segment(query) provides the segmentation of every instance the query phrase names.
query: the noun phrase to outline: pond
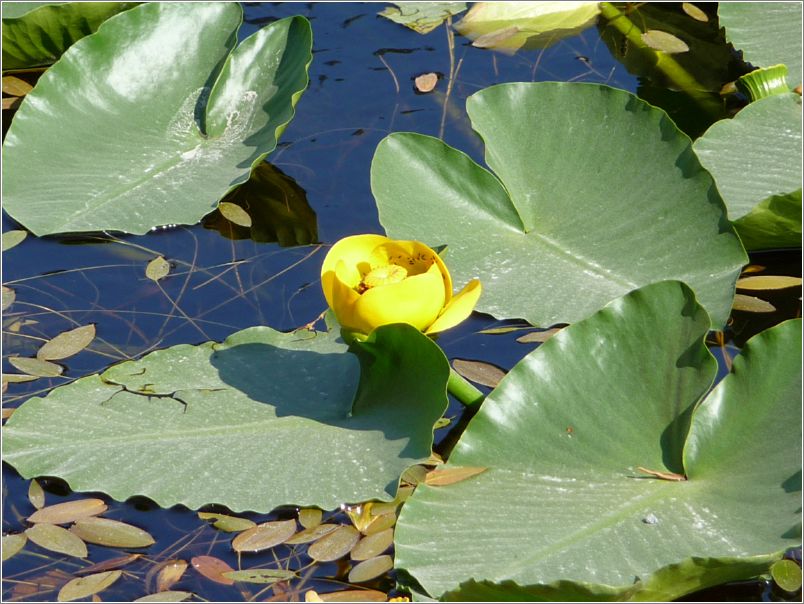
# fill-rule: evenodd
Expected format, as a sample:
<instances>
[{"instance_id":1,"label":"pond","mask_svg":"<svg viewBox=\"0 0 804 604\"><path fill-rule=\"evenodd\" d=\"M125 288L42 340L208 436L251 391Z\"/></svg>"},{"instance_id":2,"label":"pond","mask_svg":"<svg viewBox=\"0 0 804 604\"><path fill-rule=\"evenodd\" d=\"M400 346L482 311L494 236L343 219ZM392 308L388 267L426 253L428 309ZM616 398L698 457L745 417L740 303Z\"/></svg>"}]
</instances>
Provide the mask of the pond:
<instances>
[{"instance_id":1,"label":"pond","mask_svg":"<svg viewBox=\"0 0 804 604\"><path fill-rule=\"evenodd\" d=\"M379 142L393 132L415 132L440 139L484 166L484 141L475 131L466 110L467 97L497 83L554 81L602 84L636 94L665 110L692 136L698 136L718 118L735 112L744 102L735 99L722 104L723 115L699 116L683 93L625 60L627 39L617 39L602 22L548 46L509 53L478 47L449 27L460 15L424 35L379 16L383 3L242 3L245 20L236 37L242 41L268 24L299 14L312 25L313 47L308 86L278 144L249 182L227 199L252 210L251 227L236 225L217 210L195 225L168 225L139 236L113 231L39 237L29 234L23 242L3 253L3 285L14 290L15 300L3 314L3 373L20 373L8 358L32 356L59 332L94 324L95 337L85 349L61 361L63 374L20 383L4 383L4 421L25 401L125 361L177 345L221 342L236 332L259 324L286 333L307 327L325 330L326 301L320 286L322 262L334 242L359 233L385 233L372 190L371 167ZM119 501L102 492L74 492L55 475L26 481L10 464L3 463L3 535L23 533L36 506L98 498L107 507L102 516L141 528L155 540L148 547L115 547L89 542L87 556L64 555L31 543L2 564L4 601L50 601L72 578L121 569L122 575L98 595L104 600L129 601L158 592L185 592L171 597L203 601L297 601L346 589L343 600L382 601L392 597L409 597L416 584L407 573L397 573L381 556L393 556L392 536L397 506L345 501L322 512L286 505L270 513L243 512L218 505L205 505L199 511L223 515L223 530L182 504L164 508L143 495ZM453 365L485 394L527 354L541 346L553 332L533 329L521 318L501 320L477 311L467 321L437 336L436 342ZM710 332L705 342L718 361L717 382L724 377L749 337L800 314L799 288L751 293L773 305L774 312L734 309L725 332ZM346 555L358 540L358 531L337 529L348 544L342 553L309 555L312 541L280 539L275 546L235 551L232 540L245 528L274 520L273 531L292 524L293 531L329 524L361 529L365 555ZM801 594L785 592L771 580L753 579L714 587L684 596L689 600L740 601L795 601ZM724 52L725 64L710 65L702 58L699 76L731 82L748 69L718 35L716 5L706 3L710 39L693 52ZM452 397L434 433L433 453L445 460L478 410ZM800 277L801 248L751 253L750 262L755 274ZM291 453L277 463L297 466L301 483L307 465L323 464L332 442L299 437ZM163 465L186 467L184 476L204 476L216 452L197 451L159 460ZM271 466L246 477L252 497L280 489ZM140 398L154 405L174 405L185 414L194 404L160 389ZM684 16L678 5L663 5L643 18L673 23ZM126 449L113 454L124 474L137 474L136 457L126 466ZM402 478L407 487L424 479L425 467L418 464ZM647 334L645 352L666 345L661 332ZM362 558L378 559L364 580L354 569ZM579 180L610 186L592 166ZM3 212L3 232L25 228ZM249 568L253 576L233 580L222 573ZM415 198L421 183L412 175L406 185ZM248 520L227 532L229 515ZM142 98L157 97L164 92L156 83ZM259 441L238 444L256 455ZM293 361L288 361L285 381L293 383ZM55 427L46 423L38 427L46 438ZM250 382L270 389L272 377ZM4 109L4 135L13 114ZM37 169L46 174L51 168L45 159ZM430 74L430 91L418 77ZM120 399L134 395L123 384ZM800 547L788 555L800 563ZM580 428L567 426L567 438ZM741 485L747 497L754 485ZM163 270L159 279L145 272Z\"/></svg>"}]
</instances>

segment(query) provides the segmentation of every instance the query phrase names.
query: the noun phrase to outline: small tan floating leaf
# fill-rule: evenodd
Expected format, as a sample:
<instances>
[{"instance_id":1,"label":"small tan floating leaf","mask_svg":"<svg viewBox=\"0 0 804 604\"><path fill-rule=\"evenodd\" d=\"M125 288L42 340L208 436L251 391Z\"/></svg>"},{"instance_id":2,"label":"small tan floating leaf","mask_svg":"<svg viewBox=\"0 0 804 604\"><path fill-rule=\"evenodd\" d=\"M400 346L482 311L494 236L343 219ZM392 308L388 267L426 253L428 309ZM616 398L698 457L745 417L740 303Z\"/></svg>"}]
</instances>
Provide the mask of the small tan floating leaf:
<instances>
[{"instance_id":1,"label":"small tan floating leaf","mask_svg":"<svg viewBox=\"0 0 804 604\"><path fill-rule=\"evenodd\" d=\"M428 471L424 466L416 464L410 467L402 473L401 480L411 485L416 485L424 480Z\"/></svg>"},{"instance_id":2,"label":"small tan floating leaf","mask_svg":"<svg viewBox=\"0 0 804 604\"><path fill-rule=\"evenodd\" d=\"M267 549L283 543L289 539L296 531L296 520L285 520L283 521L272 521L260 524L239 534L232 542L233 549L238 552L255 552Z\"/></svg>"},{"instance_id":3,"label":"small tan floating leaf","mask_svg":"<svg viewBox=\"0 0 804 604\"><path fill-rule=\"evenodd\" d=\"M242 582L262 584L271 584L280 581L292 579L298 576L296 572L283 569L270 569L257 568L237 571L231 571L223 573L224 576L237 582Z\"/></svg>"},{"instance_id":4,"label":"small tan floating leaf","mask_svg":"<svg viewBox=\"0 0 804 604\"><path fill-rule=\"evenodd\" d=\"M168 275L170 271L170 264L161 256L158 257L150 261L146 267L146 277L154 281L158 281Z\"/></svg>"},{"instance_id":5,"label":"small tan floating leaf","mask_svg":"<svg viewBox=\"0 0 804 604\"><path fill-rule=\"evenodd\" d=\"M364 535L372 535L394 526L396 523L397 517L395 513L386 513L388 514L383 514L376 517L361 531Z\"/></svg>"},{"instance_id":6,"label":"small tan floating leaf","mask_svg":"<svg viewBox=\"0 0 804 604\"><path fill-rule=\"evenodd\" d=\"M24 96L30 92L33 88L33 86L27 82L19 78L12 75L7 75L2 77L2 93L12 96Z\"/></svg>"},{"instance_id":7,"label":"small tan floating leaf","mask_svg":"<svg viewBox=\"0 0 804 604\"><path fill-rule=\"evenodd\" d=\"M745 275L763 272L767 267L761 265L753 264L749 264L743 268L741 274Z\"/></svg>"},{"instance_id":8,"label":"small tan floating leaf","mask_svg":"<svg viewBox=\"0 0 804 604\"><path fill-rule=\"evenodd\" d=\"M360 533L352 526L342 525L334 531L323 537L314 543L308 548L307 555L313 559L320 562L332 561L340 558L349 553L360 537Z\"/></svg>"},{"instance_id":9,"label":"small tan floating leaf","mask_svg":"<svg viewBox=\"0 0 804 604\"><path fill-rule=\"evenodd\" d=\"M2 109L5 110L15 109L18 108L22 101L22 97L2 97Z\"/></svg>"},{"instance_id":10,"label":"small tan floating leaf","mask_svg":"<svg viewBox=\"0 0 804 604\"><path fill-rule=\"evenodd\" d=\"M27 236L27 231L21 230L13 230L2 233L2 253L14 247L23 241Z\"/></svg>"},{"instance_id":11,"label":"small tan floating leaf","mask_svg":"<svg viewBox=\"0 0 804 604\"><path fill-rule=\"evenodd\" d=\"M740 294L735 294L733 305L733 310L743 311L747 312L764 313L774 312L776 309L772 304L764 300L751 296Z\"/></svg>"},{"instance_id":12,"label":"small tan floating leaf","mask_svg":"<svg viewBox=\"0 0 804 604\"><path fill-rule=\"evenodd\" d=\"M322 510L315 508L304 508L299 510L298 516L300 525L306 529L315 527L321 524L323 516Z\"/></svg>"},{"instance_id":13,"label":"small tan floating leaf","mask_svg":"<svg viewBox=\"0 0 804 604\"><path fill-rule=\"evenodd\" d=\"M415 78L414 83L416 90L422 93L429 93L436 87L438 80L438 75L435 73L427 73L419 75Z\"/></svg>"},{"instance_id":14,"label":"small tan floating leaf","mask_svg":"<svg viewBox=\"0 0 804 604\"><path fill-rule=\"evenodd\" d=\"M188 567L188 563L183 560L173 560L166 562L157 575L156 584L156 590L159 592L169 591L174 584L179 581Z\"/></svg>"},{"instance_id":15,"label":"small tan floating leaf","mask_svg":"<svg viewBox=\"0 0 804 604\"><path fill-rule=\"evenodd\" d=\"M783 559L775 562L771 567L771 575L778 586L788 592L796 592L802 587L802 569L795 561L788 559Z\"/></svg>"},{"instance_id":16,"label":"small tan floating leaf","mask_svg":"<svg viewBox=\"0 0 804 604\"><path fill-rule=\"evenodd\" d=\"M701 22L708 22L709 18L705 12L693 4L691 3L683 2L682 7L683 11L689 16L694 19Z\"/></svg>"},{"instance_id":17,"label":"small tan floating leaf","mask_svg":"<svg viewBox=\"0 0 804 604\"><path fill-rule=\"evenodd\" d=\"M2 551L2 561L6 561L23 549L27 541L27 536L23 533L18 534L2 535L2 545L0 548Z\"/></svg>"},{"instance_id":18,"label":"small tan floating leaf","mask_svg":"<svg viewBox=\"0 0 804 604\"><path fill-rule=\"evenodd\" d=\"M477 332L478 334L491 335L502 335L529 328L529 325L524 325L520 326L508 326L492 328L484 329Z\"/></svg>"},{"instance_id":19,"label":"small tan floating leaf","mask_svg":"<svg viewBox=\"0 0 804 604\"><path fill-rule=\"evenodd\" d=\"M226 219L235 224L247 228L252 226L252 220L249 214L240 206L234 203L228 202L220 202L218 208L220 212Z\"/></svg>"},{"instance_id":20,"label":"small tan floating leaf","mask_svg":"<svg viewBox=\"0 0 804 604\"><path fill-rule=\"evenodd\" d=\"M299 532L284 542L289 545L308 543L315 541L337 529L340 525L332 524L320 524L320 525L303 530Z\"/></svg>"},{"instance_id":21,"label":"small tan floating leaf","mask_svg":"<svg viewBox=\"0 0 804 604\"><path fill-rule=\"evenodd\" d=\"M404 503L410 496L414 492L414 487L410 486L400 486L397 491L397 493L394 501L398 504Z\"/></svg>"},{"instance_id":22,"label":"small tan floating leaf","mask_svg":"<svg viewBox=\"0 0 804 604\"><path fill-rule=\"evenodd\" d=\"M63 369L60 365L39 359L24 357L13 356L8 358L10 364L23 373L40 377L56 377L62 374Z\"/></svg>"},{"instance_id":23,"label":"small tan floating leaf","mask_svg":"<svg viewBox=\"0 0 804 604\"><path fill-rule=\"evenodd\" d=\"M737 289L742 290L759 291L784 289L794 287L801 287L802 283L802 279L798 277L769 275L758 275L738 279L737 284Z\"/></svg>"},{"instance_id":24,"label":"small tan floating leaf","mask_svg":"<svg viewBox=\"0 0 804 604\"><path fill-rule=\"evenodd\" d=\"M76 521L80 519L98 515L106 511L108 506L100 499L92 498L78 500L65 502L44 507L33 513L28 519L29 522L36 523L62 524Z\"/></svg>"},{"instance_id":25,"label":"small tan floating leaf","mask_svg":"<svg viewBox=\"0 0 804 604\"><path fill-rule=\"evenodd\" d=\"M389 548L393 542L394 532L392 528L387 528L377 533L363 537L351 551L350 557L355 561L366 560L381 554Z\"/></svg>"},{"instance_id":26,"label":"small tan floating leaf","mask_svg":"<svg viewBox=\"0 0 804 604\"><path fill-rule=\"evenodd\" d=\"M45 494L40 484L35 479L30 482L28 493L28 498L33 507L38 510L44 507L45 499Z\"/></svg>"},{"instance_id":27,"label":"small tan floating leaf","mask_svg":"<svg viewBox=\"0 0 804 604\"><path fill-rule=\"evenodd\" d=\"M228 585L233 585L234 581L224 576L223 573L234 571L234 569L221 559L211 556L196 556L191 559L191 564L195 570L208 579L221 584Z\"/></svg>"},{"instance_id":28,"label":"small tan floating leaf","mask_svg":"<svg viewBox=\"0 0 804 604\"><path fill-rule=\"evenodd\" d=\"M156 542L149 533L139 528L126 523L105 518L81 518L69 529L87 542L105 546L130 548L147 547Z\"/></svg>"},{"instance_id":29,"label":"small tan floating leaf","mask_svg":"<svg viewBox=\"0 0 804 604\"><path fill-rule=\"evenodd\" d=\"M563 328L553 328L541 331L534 331L519 337L516 341L520 343L543 343L559 332Z\"/></svg>"},{"instance_id":30,"label":"small tan floating leaf","mask_svg":"<svg viewBox=\"0 0 804 604\"><path fill-rule=\"evenodd\" d=\"M203 520L214 520L213 526L218 529L227 532L240 532L255 527L256 523L248 519L241 518L224 514L214 513L199 512L198 517Z\"/></svg>"},{"instance_id":31,"label":"small tan floating leaf","mask_svg":"<svg viewBox=\"0 0 804 604\"><path fill-rule=\"evenodd\" d=\"M25 530L25 534L34 543L48 550L81 558L87 557L88 553L86 545L80 538L64 528L51 524L39 523Z\"/></svg>"},{"instance_id":32,"label":"small tan floating leaf","mask_svg":"<svg viewBox=\"0 0 804 604\"><path fill-rule=\"evenodd\" d=\"M71 601L88 597L102 591L114 583L121 575L123 571L117 570L113 570L73 579L64 585L59 592L58 597L59 602Z\"/></svg>"},{"instance_id":33,"label":"small tan floating leaf","mask_svg":"<svg viewBox=\"0 0 804 604\"><path fill-rule=\"evenodd\" d=\"M163 602L181 602L190 598L193 594L192 592L180 591L164 591L144 596L132 601L137 603L146 602L152 602L156 603Z\"/></svg>"},{"instance_id":34,"label":"small tan floating leaf","mask_svg":"<svg viewBox=\"0 0 804 604\"><path fill-rule=\"evenodd\" d=\"M343 590L341 591L331 592L323 594L316 594L319 600L311 599L305 601L322 602L385 602L388 596L383 592L375 590Z\"/></svg>"},{"instance_id":35,"label":"small tan floating leaf","mask_svg":"<svg viewBox=\"0 0 804 604\"><path fill-rule=\"evenodd\" d=\"M6 420L11 417L11 416L16 410L16 408L2 408L2 420ZM5 387L7 386L7 382L3 381L3 392L5 392Z\"/></svg>"},{"instance_id":36,"label":"small tan floating leaf","mask_svg":"<svg viewBox=\"0 0 804 604\"><path fill-rule=\"evenodd\" d=\"M4 311L14 303L16 297L16 294L14 290L5 286L2 286L2 310Z\"/></svg>"},{"instance_id":37,"label":"small tan floating leaf","mask_svg":"<svg viewBox=\"0 0 804 604\"><path fill-rule=\"evenodd\" d=\"M126 565L142 557L142 554L130 554L109 559L75 571L75 574L88 574L101 572L116 569Z\"/></svg>"},{"instance_id":38,"label":"small tan floating leaf","mask_svg":"<svg viewBox=\"0 0 804 604\"><path fill-rule=\"evenodd\" d=\"M96 332L94 324L89 324L59 334L46 343L38 350L36 355L38 359L45 360L57 360L67 358L76 354L88 346L95 337Z\"/></svg>"},{"instance_id":39,"label":"small tan floating leaf","mask_svg":"<svg viewBox=\"0 0 804 604\"><path fill-rule=\"evenodd\" d=\"M308 590L305 594L305 602L322 602L324 601L318 594L315 590Z\"/></svg>"},{"instance_id":40,"label":"small tan floating leaf","mask_svg":"<svg viewBox=\"0 0 804 604\"><path fill-rule=\"evenodd\" d=\"M455 467L442 468L430 471L426 476L425 483L430 486L444 486L463 481L479 474L487 470L485 467Z\"/></svg>"},{"instance_id":41,"label":"small tan floating leaf","mask_svg":"<svg viewBox=\"0 0 804 604\"><path fill-rule=\"evenodd\" d=\"M491 364L479 361L459 359L453 361L453 368L462 376L476 383L491 387L496 387L505 375L505 372L499 368Z\"/></svg>"},{"instance_id":42,"label":"small tan floating leaf","mask_svg":"<svg viewBox=\"0 0 804 604\"><path fill-rule=\"evenodd\" d=\"M382 555L362 561L349 572L348 579L350 583L361 583L375 578L385 573L393 568L393 561L390 555Z\"/></svg>"},{"instance_id":43,"label":"small tan floating leaf","mask_svg":"<svg viewBox=\"0 0 804 604\"><path fill-rule=\"evenodd\" d=\"M660 30L648 30L641 35L642 41L649 47L655 50L664 52L668 54L676 54L686 52L690 49L685 42L674 35Z\"/></svg>"},{"instance_id":44,"label":"small tan floating leaf","mask_svg":"<svg viewBox=\"0 0 804 604\"><path fill-rule=\"evenodd\" d=\"M32 381L38 379L38 376L29 375L23 374L3 374L2 378L4 382L9 383L19 383Z\"/></svg>"}]
</instances>

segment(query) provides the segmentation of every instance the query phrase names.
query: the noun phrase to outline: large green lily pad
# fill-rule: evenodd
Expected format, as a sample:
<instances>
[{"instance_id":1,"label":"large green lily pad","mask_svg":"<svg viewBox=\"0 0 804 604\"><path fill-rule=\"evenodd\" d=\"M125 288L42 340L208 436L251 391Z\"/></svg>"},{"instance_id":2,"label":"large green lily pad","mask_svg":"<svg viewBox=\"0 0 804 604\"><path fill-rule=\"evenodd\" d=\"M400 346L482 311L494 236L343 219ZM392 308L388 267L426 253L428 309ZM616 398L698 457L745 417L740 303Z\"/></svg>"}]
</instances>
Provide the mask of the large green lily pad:
<instances>
[{"instance_id":1,"label":"large green lily pad","mask_svg":"<svg viewBox=\"0 0 804 604\"><path fill-rule=\"evenodd\" d=\"M4 172L3 191L5 211L37 235L81 231L115 230L141 234L158 225L194 223L211 211L229 190L248 179L251 169L276 147L277 138L294 115L294 107L307 83L307 69L312 57L310 24L302 17L285 18L261 29L234 48L243 13L238 3L147 3L127 11L105 22L96 32L78 41L44 74L15 115L3 147Z\"/></svg>"},{"instance_id":2,"label":"large green lily pad","mask_svg":"<svg viewBox=\"0 0 804 604\"><path fill-rule=\"evenodd\" d=\"M107 19L138 4L131 2L73 2L63 3L41 2L2 2L2 61L4 70L19 69L52 64L74 42L95 31Z\"/></svg>"},{"instance_id":3,"label":"large green lily pad","mask_svg":"<svg viewBox=\"0 0 804 604\"><path fill-rule=\"evenodd\" d=\"M694 149L702 164L713 176L728 208L729 216L748 249L801 246L802 118L801 96L789 93L769 97L750 103L732 119L719 121L709 128L694 144Z\"/></svg>"},{"instance_id":4,"label":"large green lily pad","mask_svg":"<svg viewBox=\"0 0 804 604\"><path fill-rule=\"evenodd\" d=\"M496 177L459 151L434 138L408 133L391 134L379 144L372 165L371 180L381 222L391 237L417 239L433 245L448 244L445 260L459 283L478 276L486 287L477 308L498 317L523 318L538 326L579 321L612 300L645 284L675 278L691 285L718 328L727 320L740 267L747 261L744 250L726 218L724 207L709 174L702 169L687 138L664 113L626 92L599 85L556 83L518 83L493 86L470 96L466 106L474 127L486 142L486 160Z\"/></svg>"},{"instance_id":5,"label":"large green lily pad","mask_svg":"<svg viewBox=\"0 0 804 604\"><path fill-rule=\"evenodd\" d=\"M744 60L759 68L782 63L788 67L787 81L791 88L801 84L802 56L802 4L797 2L725 2L718 5L718 16L721 27L725 28L726 38L738 50L742 51Z\"/></svg>"},{"instance_id":6,"label":"large green lily pad","mask_svg":"<svg viewBox=\"0 0 804 604\"><path fill-rule=\"evenodd\" d=\"M251 510L266 512L282 504L313 505L329 510L345 502L393 498L400 474L410 465L430 457L434 423L446 408L447 361L436 344L408 325L395 325L377 329L368 341L354 346L359 362L333 332L278 332L266 327L251 328L232 335L223 344L179 345L149 354L141 360L117 364L101 374L86 377L52 391L47 397L30 399L16 411L3 430L3 457L25 477L45 475L62 477L76 491L102 491L119 500L143 494L165 507L180 503L194 509L208 503L224 504L234 511Z\"/></svg>"},{"instance_id":7,"label":"large green lily pad","mask_svg":"<svg viewBox=\"0 0 804 604\"><path fill-rule=\"evenodd\" d=\"M688 287L676 281L647 286L620 298L586 320L567 327L517 364L485 401L455 447L445 467L466 466L489 468L471 479L444 487L419 486L403 508L396 530L396 566L409 572L431 596L459 599L593 600L597 599L670 600L709 585L759 575L787 548L800 542L801 380L801 320L790 321L750 339L729 375L698 405L716 375L716 362L703 343L710 321ZM686 481L664 480L641 469L686 475Z\"/></svg>"}]
</instances>

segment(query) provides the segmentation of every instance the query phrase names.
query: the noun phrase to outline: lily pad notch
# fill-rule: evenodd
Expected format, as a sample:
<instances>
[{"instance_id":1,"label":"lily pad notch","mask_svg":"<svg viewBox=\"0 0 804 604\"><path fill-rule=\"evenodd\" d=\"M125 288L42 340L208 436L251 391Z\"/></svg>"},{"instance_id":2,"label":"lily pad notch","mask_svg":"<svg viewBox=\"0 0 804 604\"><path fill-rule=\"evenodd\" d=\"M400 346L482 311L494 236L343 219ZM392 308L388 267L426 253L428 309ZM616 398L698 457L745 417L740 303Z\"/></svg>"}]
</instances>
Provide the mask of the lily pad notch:
<instances>
[{"instance_id":1,"label":"lily pad notch","mask_svg":"<svg viewBox=\"0 0 804 604\"><path fill-rule=\"evenodd\" d=\"M295 107L308 82L308 68L312 58L312 35L309 21L298 15L268 24L235 46L243 14L238 3L145 3L106 20L97 31L79 40L46 72L17 111L3 146L4 174L4 207L13 218L37 235L109 230L140 234L163 224L195 224L236 186L246 181L252 169L274 150L279 136L293 117Z\"/></svg>"}]
</instances>

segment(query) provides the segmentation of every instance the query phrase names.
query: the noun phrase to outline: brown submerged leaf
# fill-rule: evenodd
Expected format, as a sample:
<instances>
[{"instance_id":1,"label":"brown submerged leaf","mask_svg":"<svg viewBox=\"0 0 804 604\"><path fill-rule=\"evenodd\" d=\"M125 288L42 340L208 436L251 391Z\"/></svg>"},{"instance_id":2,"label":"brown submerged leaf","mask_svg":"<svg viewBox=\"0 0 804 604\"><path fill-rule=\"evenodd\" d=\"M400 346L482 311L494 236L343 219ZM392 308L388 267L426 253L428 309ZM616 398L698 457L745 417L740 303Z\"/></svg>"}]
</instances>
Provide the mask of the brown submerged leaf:
<instances>
[{"instance_id":1,"label":"brown submerged leaf","mask_svg":"<svg viewBox=\"0 0 804 604\"><path fill-rule=\"evenodd\" d=\"M86 544L80 538L69 531L59 526L51 524L39 523L25 530L25 534L32 542L48 550L64 554L81 558L85 558L88 554Z\"/></svg>"},{"instance_id":2,"label":"brown submerged leaf","mask_svg":"<svg viewBox=\"0 0 804 604\"><path fill-rule=\"evenodd\" d=\"M59 602L71 601L88 597L97 593L105 589L114 583L121 575L123 571L117 570L94 574L84 577L73 579L63 586L59 592L58 597Z\"/></svg>"},{"instance_id":3,"label":"brown submerged leaf","mask_svg":"<svg viewBox=\"0 0 804 604\"><path fill-rule=\"evenodd\" d=\"M260 524L241 533L232 541L232 546L235 551L240 552L258 552L275 546L283 543L289 539L296 531L296 520L285 520L283 521L272 521Z\"/></svg>"},{"instance_id":4,"label":"brown submerged leaf","mask_svg":"<svg viewBox=\"0 0 804 604\"><path fill-rule=\"evenodd\" d=\"M107 510L107 506L102 500L95 498L89 498L66 502L43 507L28 517L28 522L35 523L64 524L103 513Z\"/></svg>"},{"instance_id":5,"label":"brown submerged leaf","mask_svg":"<svg viewBox=\"0 0 804 604\"><path fill-rule=\"evenodd\" d=\"M147 532L137 527L119 521L103 518L92 517L77 520L70 530L78 536L90 543L113 547L137 548L150 546L155 542L154 538Z\"/></svg>"},{"instance_id":6,"label":"brown submerged leaf","mask_svg":"<svg viewBox=\"0 0 804 604\"><path fill-rule=\"evenodd\" d=\"M484 467L449 467L440 469L433 470L428 473L425 479L425 484L432 486L445 486L466 480L488 470Z\"/></svg>"},{"instance_id":7,"label":"brown submerged leaf","mask_svg":"<svg viewBox=\"0 0 804 604\"><path fill-rule=\"evenodd\" d=\"M233 585L235 581L224 576L223 573L235 571L234 569L221 559L210 556L196 556L191 559L191 564L196 571L206 578L218 583L225 585Z\"/></svg>"}]
</instances>

